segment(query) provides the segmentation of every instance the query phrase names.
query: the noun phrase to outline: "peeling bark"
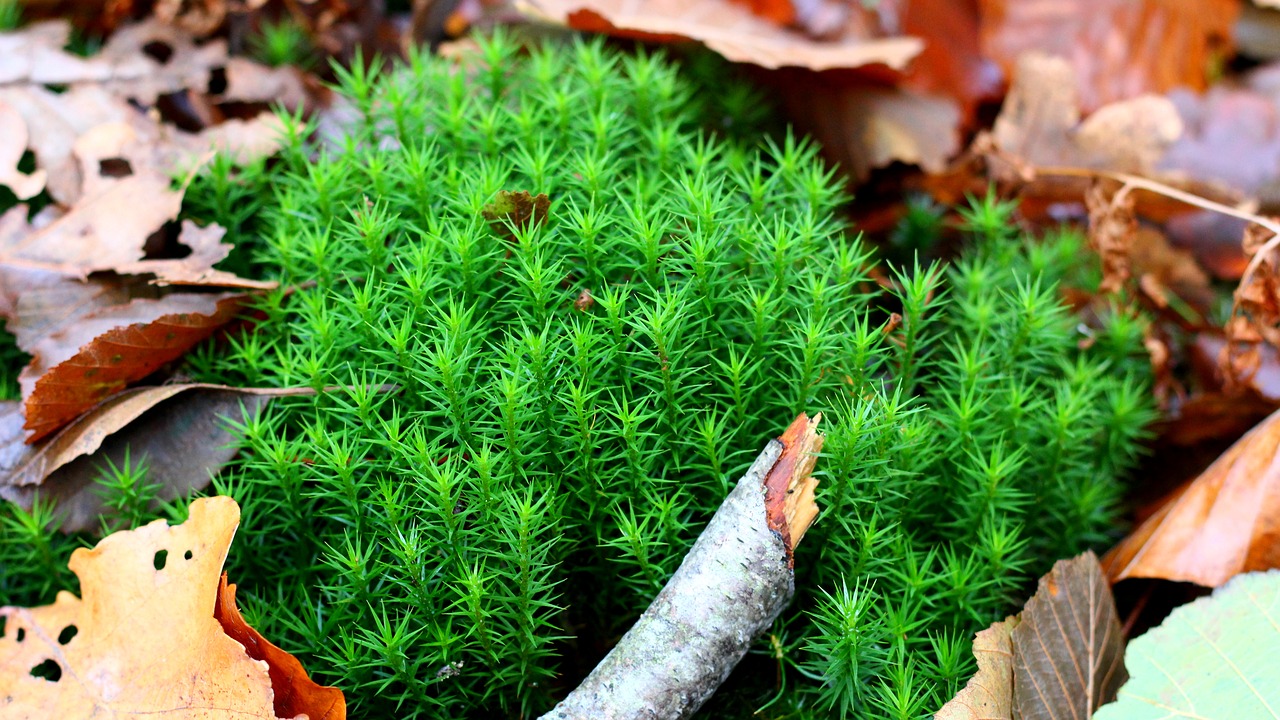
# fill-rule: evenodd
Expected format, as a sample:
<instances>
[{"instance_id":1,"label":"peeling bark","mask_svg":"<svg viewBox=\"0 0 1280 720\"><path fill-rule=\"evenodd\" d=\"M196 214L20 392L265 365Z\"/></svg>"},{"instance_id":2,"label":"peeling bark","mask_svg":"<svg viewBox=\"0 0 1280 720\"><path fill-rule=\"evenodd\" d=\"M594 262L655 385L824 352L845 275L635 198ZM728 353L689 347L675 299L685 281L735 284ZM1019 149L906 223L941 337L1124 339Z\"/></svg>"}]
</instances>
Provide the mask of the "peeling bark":
<instances>
[{"instance_id":1,"label":"peeling bark","mask_svg":"<svg viewBox=\"0 0 1280 720\"><path fill-rule=\"evenodd\" d=\"M820 416L810 420L802 413L780 439L770 441L725 500L670 580L623 639L573 692L540 720L661 720L687 718L697 711L725 680L756 639L789 603L795 591L791 552L818 510L813 502L812 456L821 446L823 438L815 433ZM776 520L784 503L788 509L786 524L775 529ZM775 490L766 503L766 483Z\"/></svg>"}]
</instances>

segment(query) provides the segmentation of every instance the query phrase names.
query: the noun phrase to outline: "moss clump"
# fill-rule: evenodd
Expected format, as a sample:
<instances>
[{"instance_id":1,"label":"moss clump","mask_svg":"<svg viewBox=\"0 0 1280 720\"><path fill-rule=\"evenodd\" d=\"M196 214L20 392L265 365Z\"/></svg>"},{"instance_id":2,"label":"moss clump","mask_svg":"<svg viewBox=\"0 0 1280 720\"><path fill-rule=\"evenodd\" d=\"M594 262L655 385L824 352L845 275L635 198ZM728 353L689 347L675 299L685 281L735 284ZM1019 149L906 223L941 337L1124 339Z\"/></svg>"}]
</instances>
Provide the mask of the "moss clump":
<instances>
[{"instance_id":1,"label":"moss clump","mask_svg":"<svg viewBox=\"0 0 1280 720\"><path fill-rule=\"evenodd\" d=\"M428 57L375 81L360 71L342 78L360 118L340 142L317 155L296 136L273 169L221 166L189 192L191 215L228 222L265 270L293 289L264 299L259 331L195 358L200 379L237 384L349 386L345 392L282 400L244 426L245 452L209 489L238 499L244 515L229 567L256 627L301 657L318 677L348 691L356 717L526 717L546 709L595 663L653 597L751 458L800 410L826 412L828 434L818 501L825 511L797 551L798 600L759 647L777 661L740 668L765 674L725 689L706 713L737 718L775 698L764 717L924 717L971 673L969 633L1007 612L1052 561L1110 533L1120 485L1151 411L1139 362L1141 323L1118 311L1087 352L1056 292L1083 250L1069 235L1023 248L1003 204L978 204L969 213L975 248L950 270L917 267L897 274L897 292L880 291L867 249L837 221L841 190L808 145L785 138L758 149L700 133L699 97L678 70L659 57L619 55L594 42L542 47L526 54L499 36L467 67ZM547 193L551 206L544 222L490 221L483 213L501 191ZM230 199L260 192L261 211L246 217Z\"/></svg>"}]
</instances>

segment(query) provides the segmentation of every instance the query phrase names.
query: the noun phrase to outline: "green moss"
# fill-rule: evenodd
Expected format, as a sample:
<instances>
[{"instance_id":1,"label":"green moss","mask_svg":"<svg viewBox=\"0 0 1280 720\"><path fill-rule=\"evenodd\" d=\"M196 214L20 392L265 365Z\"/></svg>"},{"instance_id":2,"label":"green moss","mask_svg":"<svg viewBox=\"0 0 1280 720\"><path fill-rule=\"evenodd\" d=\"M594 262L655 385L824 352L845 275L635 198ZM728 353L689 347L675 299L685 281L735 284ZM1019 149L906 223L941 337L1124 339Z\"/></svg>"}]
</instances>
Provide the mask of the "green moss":
<instances>
[{"instance_id":1,"label":"green moss","mask_svg":"<svg viewBox=\"0 0 1280 720\"><path fill-rule=\"evenodd\" d=\"M547 708L598 660L658 591L751 458L801 410L827 413L819 519L797 551L797 600L705 714L732 718L769 703L769 717L926 717L971 673L970 634L1017 605L1050 562L1113 533L1122 473L1132 466L1151 411L1141 357L1141 320L1118 310L1087 352L1056 288L1076 274L1083 248L1072 235L1024 244L1001 203L978 203L968 212L973 248L954 266L900 268L892 294L874 280L869 250L836 219L843 192L810 146L787 137L758 148L700 130L706 107L686 78L660 56L621 56L594 42L544 47L526 55L498 36L475 67L422 57L378 81L359 69L342 78L360 119L344 139L318 151L294 138L277 165L240 170L219 164L189 191L189 214L227 223L234 240L249 240L255 266L288 286L259 303L267 320L224 352L200 351L191 362L199 379L237 384L351 388L313 398L284 398L243 427L245 451L209 488L240 501L244 517L228 564L255 627L302 658L315 675L348 691L356 717L527 717ZM547 221L492 225L482 212L504 190L548 194ZM11 554L25 539L0 536Z\"/></svg>"}]
</instances>

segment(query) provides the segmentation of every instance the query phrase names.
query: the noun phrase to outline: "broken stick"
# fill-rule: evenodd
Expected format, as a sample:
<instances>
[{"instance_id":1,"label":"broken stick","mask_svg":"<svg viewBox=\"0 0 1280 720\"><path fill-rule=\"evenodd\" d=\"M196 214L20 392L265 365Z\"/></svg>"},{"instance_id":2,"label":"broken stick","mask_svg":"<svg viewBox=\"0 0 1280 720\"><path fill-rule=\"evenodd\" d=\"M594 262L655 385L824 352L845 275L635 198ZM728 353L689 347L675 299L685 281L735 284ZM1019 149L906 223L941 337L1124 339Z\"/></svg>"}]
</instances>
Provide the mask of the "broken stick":
<instances>
[{"instance_id":1,"label":"broken stick","mask_svg":"<svg viewBox=\"0 0 1280 720\"><path fill-rule=\"evenodd\" d=\"M817 482L810 474L824 438L815 431L822 415L810 419L802 412L780 438L770 441L717 511L676 572L631 629L574 691L540 720L672 720L689 717L709 699L752 645L789 603L794 593L793 551L819 511L813 496Z\"/></svg>"}]
</instances>

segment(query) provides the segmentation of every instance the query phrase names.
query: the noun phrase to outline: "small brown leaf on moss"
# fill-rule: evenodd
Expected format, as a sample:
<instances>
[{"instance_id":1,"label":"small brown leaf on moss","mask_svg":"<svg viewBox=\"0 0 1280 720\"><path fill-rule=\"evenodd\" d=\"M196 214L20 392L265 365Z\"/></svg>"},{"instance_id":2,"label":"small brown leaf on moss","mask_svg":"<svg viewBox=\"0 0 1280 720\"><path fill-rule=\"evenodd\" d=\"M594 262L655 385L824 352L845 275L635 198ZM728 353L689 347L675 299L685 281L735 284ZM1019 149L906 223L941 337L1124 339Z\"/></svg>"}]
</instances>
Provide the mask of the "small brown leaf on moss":
<instances>
[{"instance_id":1,"label":"small brown leaf on moss","mask_svg":"<svg viewBox=\"0 0 1280 720\"><path fill-rule=\"evenodd\" d=\"M515 240L515 229L523 229L531 225L537 226L545 223L549 209L549 197L543 192L535 196L526 191L510 191L502 190L497 193L495 200L482 208L482 214L491 224L496 232L509 240Z\"/></svg>"}]
</instances>

